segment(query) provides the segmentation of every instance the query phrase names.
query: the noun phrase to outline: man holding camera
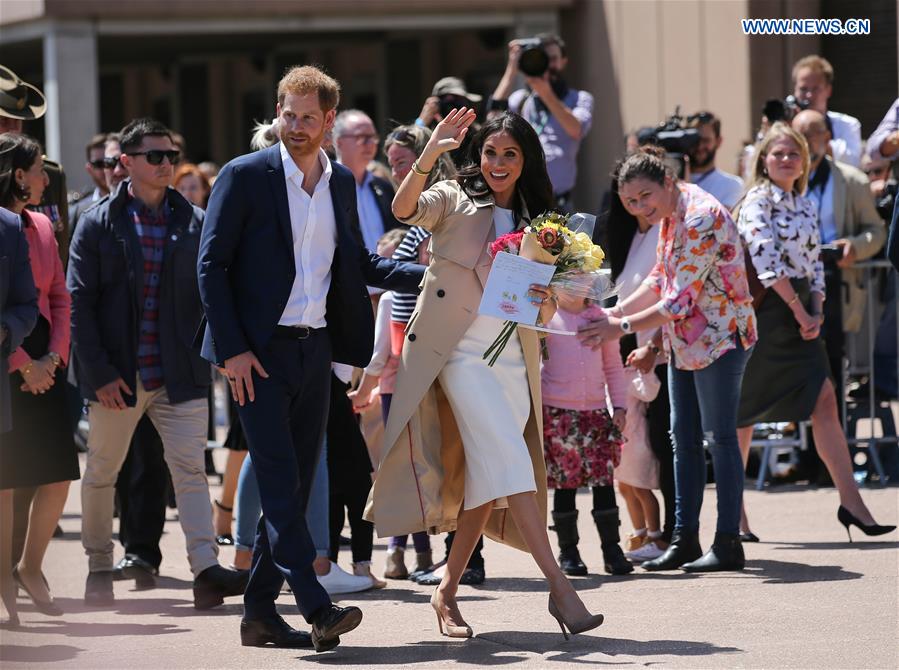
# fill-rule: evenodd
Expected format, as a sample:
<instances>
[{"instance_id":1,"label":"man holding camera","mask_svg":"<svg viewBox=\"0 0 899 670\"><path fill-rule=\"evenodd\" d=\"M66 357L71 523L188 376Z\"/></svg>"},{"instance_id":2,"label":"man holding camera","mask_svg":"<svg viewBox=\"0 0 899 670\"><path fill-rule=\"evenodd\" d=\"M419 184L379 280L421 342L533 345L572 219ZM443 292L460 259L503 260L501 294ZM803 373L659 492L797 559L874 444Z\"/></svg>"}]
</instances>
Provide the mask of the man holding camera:
<instances>
[{"instance_id":1,"label":"man holding camera","mask_svg":"<svg viewBox=\"0 0 899 670\"><path fill-rule=\"evenodd\" d=\"M690 152L690 181L709 193L728 209L732 209L741 197L743 187L742 180L738 177L718 169L715 163L716 154L722 143L721 120L709 111L701 111L691 117L694 121L692 125L698 132L699 140Z\"/></svg>"},{"instance_id":2,"label":"man holding camera","mask_svg":"<svg viewBox=\"0 0 899 670\"><path fill-rule=\"evenodd\" d=\"M796 62L792 71L792 76L794 88L793 95L803 109L814 110L826 116L831 129L830 152L834 160L856 167L860 166L862 150L861 125L859 120L849 115L828 110L828 103L833 91L834 69L826 59L816 55L809 55Z\"/></svg>"},{"instance_id":3,"label":"man holding camera","mask_svg":"<svg viewBox=\"0 0 899 670\"><path fill-rule=\"evenodd\" d=\"M573 212L571 193L575 185L577 173L577 152L592 123L593 97L590 93L568 87L562 75L568 61L565 43L558 35L543 33L531 39L510 41L507 67L490 101L487 112L494 113L507 110L520 114L532 125L539 136L545 154L548 173L552 183L557 207L562 212ZM513 92L515 80L519 70L524 75L527 87Z\"/></svg>"}]
</instances>

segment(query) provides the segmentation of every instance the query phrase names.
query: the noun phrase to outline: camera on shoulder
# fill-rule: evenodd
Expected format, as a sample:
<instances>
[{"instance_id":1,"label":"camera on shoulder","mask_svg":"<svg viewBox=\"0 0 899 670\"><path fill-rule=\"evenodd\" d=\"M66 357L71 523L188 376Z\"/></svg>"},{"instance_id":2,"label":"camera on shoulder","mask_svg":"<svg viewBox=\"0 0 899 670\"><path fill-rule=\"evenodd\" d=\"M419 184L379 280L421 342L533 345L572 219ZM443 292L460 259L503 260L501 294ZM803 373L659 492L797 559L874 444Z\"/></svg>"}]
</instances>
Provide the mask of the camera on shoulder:
<instances>
[{"instance_id":1,"label":"camera on shoulder","mask_svg":"<svg viewBox=\"0 0 899 670\"><path fill-rule=\"evenodd\" d=\"M762 112L769 122L784 121L789 123L798 112L808 109L809 105L807 101L800 100L791 94L782 99L770 99L765 102Z\"/></svg>"},{"instance_id":2,"label":"camera on shoulder","mask_svg":"<svg viewBox=\"0 0 899 670\"><path fill-rule=\"evenodd\" d=\"M666 158L679 178L684 178L686 163L685 157L698 145L700 137L698 128L690 127L697 120L701 121L700 115L693 115L685 118L680 115L680 107L677 106L674 113L657 126L643 129L636 134L639 145L654 144L662 147L667 154Z\"/></svg>"}]
</instances>

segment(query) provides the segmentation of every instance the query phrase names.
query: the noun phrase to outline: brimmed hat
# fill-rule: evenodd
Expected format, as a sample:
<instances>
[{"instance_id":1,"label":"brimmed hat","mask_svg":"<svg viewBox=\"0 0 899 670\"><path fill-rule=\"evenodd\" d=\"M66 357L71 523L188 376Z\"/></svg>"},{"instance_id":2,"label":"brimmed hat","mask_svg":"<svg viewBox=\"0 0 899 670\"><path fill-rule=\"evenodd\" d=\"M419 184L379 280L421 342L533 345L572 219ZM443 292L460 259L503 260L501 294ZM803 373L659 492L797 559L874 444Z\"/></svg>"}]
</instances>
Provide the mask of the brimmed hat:
<instances>
[{"instance_id":1,"label":"brimmed hat","mask_svg":"<svg viewBox=\"0 0 899 670\"><path fill-rule=\"evenodd\" d=\"M482 96L477 94L467 92L464 83L460 78L454 77L444 77L435 84L432 90L432 96L455 95L466 98L472 102L476 103L482 101Z\"/></svg>"},{"instance_id":2,"label":"brimmed hat","mask_svg":"<svg viewBox=\"0 0 899 670\"><path fill-rule=\"evenodd\" d=\"M13 72L4 66L0 66L0 116L24 120L38 119L46 113L46 99L39 89L23 81Z\"/></svg>"}]
</instances>

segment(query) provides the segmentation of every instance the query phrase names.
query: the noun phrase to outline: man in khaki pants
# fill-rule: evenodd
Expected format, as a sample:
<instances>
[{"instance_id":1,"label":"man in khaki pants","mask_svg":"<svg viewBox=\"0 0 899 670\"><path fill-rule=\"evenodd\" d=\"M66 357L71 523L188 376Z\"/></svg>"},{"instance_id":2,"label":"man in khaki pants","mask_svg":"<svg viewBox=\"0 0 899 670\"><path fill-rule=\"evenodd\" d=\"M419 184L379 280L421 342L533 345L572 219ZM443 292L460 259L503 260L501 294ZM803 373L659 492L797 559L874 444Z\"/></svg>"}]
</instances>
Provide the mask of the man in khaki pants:
<instances>
[{"instance_id":1,"label":"man in khaki pants","mask_svg":"<svg viewBox=\"0 0 899 670\"><path fill-rule=\"evenodd\" d=\"M72 295L73 369L84 397L90 401L90 428L87 464L82 483L82 541L90 561L84 601L89 605L108 605L114 603L112 526L114 486L138 420L146 413L163 439L165 457L172 475L181 526L185 535L192 574L195 608L206 609L222 603L224 597L242 594L246 586L247 571L226 570L218 564L204 460L208 414L206 398L210 381L210 367L191 346L202 315L195 271L203 213L169 187L179 155L166 128L152 119L138 119L122 129L120 161L131 177L82 217L72 244L67 284ZM122 571L156 571L147 562L136 557Z\"/></svg>"}]
</instances>

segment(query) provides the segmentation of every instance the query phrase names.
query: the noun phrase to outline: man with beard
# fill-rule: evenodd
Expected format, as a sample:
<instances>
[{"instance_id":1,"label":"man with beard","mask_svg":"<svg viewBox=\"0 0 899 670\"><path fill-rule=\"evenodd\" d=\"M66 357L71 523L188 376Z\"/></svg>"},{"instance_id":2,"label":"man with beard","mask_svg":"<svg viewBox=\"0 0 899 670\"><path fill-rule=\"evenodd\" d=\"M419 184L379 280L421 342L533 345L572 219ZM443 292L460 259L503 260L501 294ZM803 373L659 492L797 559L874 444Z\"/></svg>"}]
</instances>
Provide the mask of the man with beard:
<instances>
[{"instance_id":1,"label":"man with beard","mask_svg":"<svg viewBox=\"0 0 899 670\"><path fill-rule=\"evenodd\" d=\"M524 117L534 128L540 139L545 155L548 173L552 184L557 207L562 212L573 212L571 192L575 185L577 174L577 152L592 123L593 97L589 92L569 88L562 74L568 62L565 42L557 35L546 33L536 36L541 42L549 60L548 68L542 77L525 77L527 87L513 92L522 47L518 41L510 42L507 66L502 78L493 94L489 107L491 114L500 113L507 109Z\"/></svg>"},{"instance_id":2,"label":"man with beard","mask_svg":"<svg viewBox=\"0 0 899 670\"><path fill-rule=\"evenodd\" d=\"M694 127L699 131L699 142L690 153L690 180L714 197L728 209L732 209L740 198L744 186L739 177L725 172L717 168L715 162L716 154L722 143L721 120L709 111L701 111L694 115Z\"/></svg>"},{"instance_id":3,"label":"man with beard","mask_svg":"<svg viewBox=\"0 0 899 670\"><path fill-rule=\"evenodd\" d=\"M263 515L258 525L241 629L243 646L314 647L318 652L335 648L341 636L361 624L362 613L357 607L336 607L312 570L315 553L305 516L315 470L321 451L328 411L332 360L363 368L371 361L374 333L373 315L365 284L416 293L424 268L379 257L364 249L356 204L356 181L351 170L330 160L320 146L333 126L340 92L338 82L313 66L292 67L279 82L277 94L278 144L231 161L222 169L213 187L202 232L198 267L199 289L207 320L201 355L222 368L237 405L259 487ZM301 613L312 626L312 635L292 629L279 615L274 604L286 578Z\"/></svg>"}]
</instances>

